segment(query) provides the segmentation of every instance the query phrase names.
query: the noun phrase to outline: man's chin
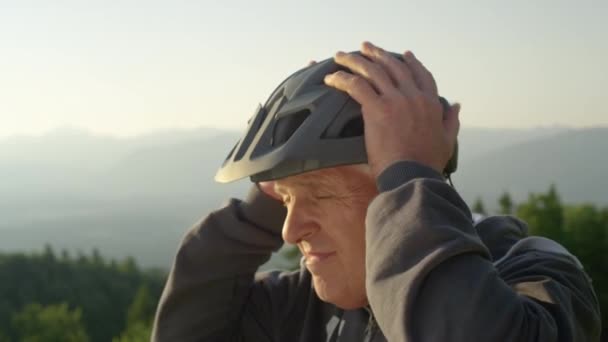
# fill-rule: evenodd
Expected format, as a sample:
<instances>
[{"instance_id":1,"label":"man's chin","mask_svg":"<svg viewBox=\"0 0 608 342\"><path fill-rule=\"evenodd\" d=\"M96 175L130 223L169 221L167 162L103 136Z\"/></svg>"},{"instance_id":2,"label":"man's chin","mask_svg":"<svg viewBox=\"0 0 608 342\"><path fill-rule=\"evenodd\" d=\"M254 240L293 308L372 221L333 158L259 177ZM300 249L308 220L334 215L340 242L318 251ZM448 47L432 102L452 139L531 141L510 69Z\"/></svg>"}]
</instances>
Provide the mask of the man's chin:
<instances>
[{"instance_id":1,"label":"man's chin","mask_svg":"<svg viewBox=\"0 0 608 342\"><path fill-rule=\"evenodd\" d=\"M333 287L325 281L315 276L313 276L314 289L318 297L323 301L334 305L342 309L347 310L359 309L366 306L368 303L367 299L365 295L355 295L345 287Z\"/></svg>"}]
</instances>

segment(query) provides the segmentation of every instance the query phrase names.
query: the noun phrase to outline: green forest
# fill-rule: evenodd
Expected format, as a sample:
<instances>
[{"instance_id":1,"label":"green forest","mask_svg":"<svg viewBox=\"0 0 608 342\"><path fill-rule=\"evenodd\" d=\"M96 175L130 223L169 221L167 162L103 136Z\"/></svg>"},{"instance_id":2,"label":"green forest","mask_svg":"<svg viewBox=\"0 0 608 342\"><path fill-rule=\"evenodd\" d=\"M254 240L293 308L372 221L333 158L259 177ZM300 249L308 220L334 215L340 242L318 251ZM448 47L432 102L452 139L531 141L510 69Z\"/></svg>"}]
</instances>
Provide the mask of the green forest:
<instances>
[{"instance_id":1,"label":"green forest","mask_svg":"<svg viewBox=\"0 0 608 342\"><path fill-rule=\"evenodd\" d=\"M57 255L51 246L46 246L43 253L26 255L22 254L0 254L0 342L86 342L130 342L149 341L152 318L164 283L164 273L156 270L141 271L132 257L119 262L105 260L96 249L90 255L82 254L71 256L66 250Z\"/></svg>"},{"instance_id":2,"label":"green forest","mask_svg":"<svg viewBox=\"0 0 608 342\"><path fill-rule=\"evenodd\" d=\"M0 342L40 342L44 341L93 342L140 342L149 341L153 315L164 284L166 273L160 270L141 270L132 257L119 261L105 260L98 250L71 256L65 249L58 253L47 245L42 253L28 254L0 254ZM507 191L499 198L498 212L486 212L482 199L478 198L472 205L473 211L487 215L500 214L517 216L529 224L531 235L541 235L558 241L578 257L593 281L603 312L608 312L608 251L608 207L599 207L591 203L571 204L563 203L555 186L551 186L545 193L533 193L523 202L515 204ZM298 266L299 254L292 249L285 249L283 257L291 261L290 269ZM604 333L601 341L608 341L608 335ZM605 316L602 325L607 326Z\"/></svg>"}]
</instances>

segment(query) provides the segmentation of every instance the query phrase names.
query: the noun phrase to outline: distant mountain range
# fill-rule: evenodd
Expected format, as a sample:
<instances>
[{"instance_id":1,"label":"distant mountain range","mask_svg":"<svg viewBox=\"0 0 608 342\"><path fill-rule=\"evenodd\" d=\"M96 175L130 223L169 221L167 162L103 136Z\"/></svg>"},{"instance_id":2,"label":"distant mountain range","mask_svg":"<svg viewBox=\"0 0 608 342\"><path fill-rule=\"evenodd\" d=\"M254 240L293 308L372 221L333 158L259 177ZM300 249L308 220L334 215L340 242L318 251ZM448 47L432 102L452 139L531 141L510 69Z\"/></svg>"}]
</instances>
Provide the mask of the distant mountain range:
<instances>
[{"instance_id":1,"label":"distant mountain range","mask_svg":"<svg viewBox=\"0 0 608 342\"><path fill-rule=\"evenodd\" d=\"M551 184L555 184L563 200L572 203L589 202L608 206L608 128L590 128L592 129L569 130L562 131L535 139L513 143L464 160L459 171L454 178L456 186L464 197L470 201L478 195L490 203L495 203L498 196L504 191L509 191L516 200L524 200L530 192L546 191Z\"/></svg>"},{"instance_id":2,"label":"distant mountain range","mask_svg":"<svg viewBox=\"0 0 608 342\"><path fill-rule=\"evenodd\" d=\"M135 256L144 266L168 267L180 240L187 229L211 210L218 207L229 197L243 195L249 186L247 180L228 185L214 184L213 175L240 133L207 128L194 130L162 132L128 139L92 135L75 129L59 130L43 136L7 138L0 140L0 226L0 250L23 250L40 249L47 242L59 248L88 251L96 246L109 257ZM503 129L465 128L460 133L460 166L453 178L456 187L468 202L480 196L489 208L495 207L496 198L506 189L517 199L523 199L531 191L545 191L551 182L556 184L564 200L570 202L591 202L608 206L608 183L605 179L608 172L608 128L572 129L561 127L551 127L521 130Z\"/></svg>"}]
</instances>

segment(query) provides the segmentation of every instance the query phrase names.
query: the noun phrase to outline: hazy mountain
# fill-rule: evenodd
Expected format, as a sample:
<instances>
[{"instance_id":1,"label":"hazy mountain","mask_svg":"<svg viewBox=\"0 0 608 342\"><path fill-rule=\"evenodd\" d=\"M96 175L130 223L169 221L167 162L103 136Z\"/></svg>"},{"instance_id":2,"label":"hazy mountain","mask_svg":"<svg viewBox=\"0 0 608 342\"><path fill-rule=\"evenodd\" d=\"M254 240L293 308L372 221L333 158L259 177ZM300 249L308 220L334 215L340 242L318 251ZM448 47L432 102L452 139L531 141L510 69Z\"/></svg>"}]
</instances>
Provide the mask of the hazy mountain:
<instances>
[{"instance_id":1,"label":"hazy mountain","mask_svg":"<svg viewBox=\"0 0 608 342\"><path fill-rule=\"evenodd\" d=\"M238 137L238 133L213 129L202 128L194 130L162 132L128 139L92 135L82 131L65 129L38 137L22 137L0 140L0 214L4 218L0 224L0 250L41 249L46 241L59 248L89 250L96 246L107 255L115 257L134 255L143 265L168 267L180 239L188 228L231 196L242 196L249 186L248 181L227 185L216 184L212 179L215 171ZM455 185L468 201L482 195L490 208L499 193L506 188L520 198L532 190L544 190L553 181L567 201L590 201L607 204L608 187L603 179L608 169L608 160L603 153L608 147L608 129L570 130L558 127L521 130L466 128L462 130L460 140L461 161L459 170L454 179Z\"/></svg>"},{"instance_id":2,"label":"hazy mountain","mask_svg":"<svg viewBox=\"0 0 608 342\"><path fill-rule=\"evenodd\" d=\"M104 174L125 160L132 159L134 154L155 149L161 151L178 144L189 144L193 141L212 138L218 135L231 133L210 128L201 128L192 130L157 132L131 138L119 138L108 136L92 135L85 131L68 127L64 127L41 136L22 136L0 139L0 193L33 194L37 195L61 192L74 192L91 194L100 188L90 180L104 179Z\"/></svg>"},{"instance_id":3,"label":"hazy mountain","mask_svg":"<svg viewBox=\"0 0 608 342\"><path fill-rule=\"evenodd\" d=\"M218 168L238 138L236 133L225 133L210 137L201 136L188 141L160 146L148 146L134 151L120 160L102 174L104 187L109 186L113 188L127 190L139 194L199 194L207 192L207 196L225 188L214 182L213 178Z\"/></svg>"},{"instance_id":4,"label":"hazy mountain","mask_svg":"<svg viewBox=\"0 0 608 342\"><path fill-rule=\"evenodd\" d=\"M608 171L608 128L593 128L591 129L569 130L529 141L518 143L493 150L464 161L454 179L457 187L467 200L473 200L475 196L482 196L488 203L496 203L496 199L502 191L507 190L517 199L524 199L530 191L546 191L551 183L555 183L563 199L568 202L591 202L608 206L608 182L606 178Z\"/></svg>"},{"instance_id":5,"label":"hazy mountain","mask_svg":"<svg viewBox=\"0 0 608 342\"><path fill-rule=\"evenodd\" d=\"M466 127L462 129L459 135L460 159L465 164L471 160L492 151L496 151L509 146L544 138L566 131L567 128L559 126L552 126L550 127L541 127L525 129L510 129L488 128L476 128Z\"/></svg>"},{"instance_id":6,"label":"hazy mountain","mask_svg":"<svg viewBox=\"0 0 608 342\"><path fill-rule=\"evenodd\" d=\"M227 198L245 192L248 185L243 182L224 186L214 183L213 176L218 165L236 139L236 133L203 128L189 131L164 132L126 139L90 135L82 131L64 130L37 137L19 137L0 141L0 213L3 219L0 225L0 249L15 250L41 248L46 241L60 248L89 250L96 246L110 255L120 257L133 253L145 266L158 265L167 267L182 234L204 214L217 207Z\"/></svg>"},{"instance_id":7,"label":"hazy mountain","mask_svg":"<svg viewBox=\"0 0 608 342\"><path fill-rule=\"evenodd\" d=\"M0 139L0 162L14 162L43 164L59 166L70 166L81 169L89 169L98 170L102 167L107 167L120 160L136 150L143 148L158 147L188 142L198 139L212 137L227 132L216 129L204 127L190 130L175 130L151 133L134 137L124 138L91 134L84 130L70 127L62 127L40 136L17 136Z\"/></svg>"}]
</instances>

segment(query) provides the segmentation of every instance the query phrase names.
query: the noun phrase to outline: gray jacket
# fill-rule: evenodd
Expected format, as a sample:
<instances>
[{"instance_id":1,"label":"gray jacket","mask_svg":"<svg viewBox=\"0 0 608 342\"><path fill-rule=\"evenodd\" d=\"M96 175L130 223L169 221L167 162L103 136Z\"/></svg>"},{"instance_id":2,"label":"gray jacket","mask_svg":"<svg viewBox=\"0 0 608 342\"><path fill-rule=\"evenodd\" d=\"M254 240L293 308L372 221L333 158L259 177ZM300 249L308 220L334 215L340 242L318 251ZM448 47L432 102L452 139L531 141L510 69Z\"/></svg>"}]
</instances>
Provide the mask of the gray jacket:
<instances>
[{"instance_id":1,"label":"gray jacket","mask_svg":"<svg viewBox=\"0 0 608 342\"><path fill-rule=\"evenodd\" d=\"M366 287L370 305L366 308L344 311L319 299L312 287L311 275L304 266L297 272L255 272L283 243L280 232L285 215L283 206L253 188L245 201L232 200L223 208L208 215L189 232L181 244L159 304L154 324L152 340L157 342L182 341L446 341L464 342L485 341L600 341L600 319L598 302L589 279L577 259L556 242L540 237L526 237L526 224L512 217L489 217L474 226L468 207L458 194L433 170L412 162L399 162L387 169L378 179L379 194L368 207L366 227Z\"/></svg>"}]
</instances>

